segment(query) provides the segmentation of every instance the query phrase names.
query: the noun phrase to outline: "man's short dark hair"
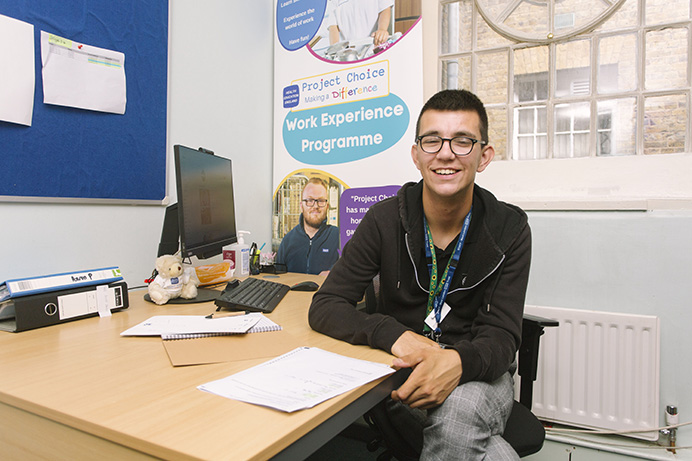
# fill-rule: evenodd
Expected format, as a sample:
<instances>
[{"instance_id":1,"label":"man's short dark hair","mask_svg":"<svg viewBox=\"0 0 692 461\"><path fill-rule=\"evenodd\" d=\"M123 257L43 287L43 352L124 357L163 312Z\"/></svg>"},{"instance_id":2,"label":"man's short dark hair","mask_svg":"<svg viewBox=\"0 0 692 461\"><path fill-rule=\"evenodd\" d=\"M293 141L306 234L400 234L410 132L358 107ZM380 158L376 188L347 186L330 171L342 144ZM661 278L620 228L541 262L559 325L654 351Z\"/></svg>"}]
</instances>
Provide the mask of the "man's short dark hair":
<instances>
[{"instance_id":1,"label":"man's short dark hair","mask_svg":"<svg viewBox=\"0 0 692 461\"><path fill-rule=\"evenodd\" d=\"M423 114L429 110L457 112L460 111L472 111L478 114L480 121L480 127L481 141L489 142L488 137L488 120L487 113L483 104L479 98L474 94L466 90L448 89L439 92L432 96L424 105L419 115L416 126L416 136L419 136L420 121Z\"/></svg>"}]
</instances>

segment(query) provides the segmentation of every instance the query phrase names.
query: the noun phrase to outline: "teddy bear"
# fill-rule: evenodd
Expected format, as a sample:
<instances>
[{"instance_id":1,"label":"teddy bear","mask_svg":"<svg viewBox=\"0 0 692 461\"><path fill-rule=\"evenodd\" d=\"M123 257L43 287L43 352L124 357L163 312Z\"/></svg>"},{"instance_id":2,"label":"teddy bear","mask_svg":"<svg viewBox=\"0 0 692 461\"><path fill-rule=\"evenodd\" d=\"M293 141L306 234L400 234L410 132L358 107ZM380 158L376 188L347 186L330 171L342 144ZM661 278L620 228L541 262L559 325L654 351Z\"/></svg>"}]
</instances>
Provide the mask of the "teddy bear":
<instances>
[{"instance_id":1,"label":"teddy bear","mask_svg":"<svg viewBox=\"0 0 692 461\"><path fill-rule=\"evenodd\" d=\"M158 273L152 282L148 286L149 295L152 301L159 305L163 305L171 299L181 297L187 299L191 299L197 297L197 286L199 282L195 272L194 268L184 266L180 257L175 255L162 255L156 259L155 268Z\"/></svg>"}]
</instances>

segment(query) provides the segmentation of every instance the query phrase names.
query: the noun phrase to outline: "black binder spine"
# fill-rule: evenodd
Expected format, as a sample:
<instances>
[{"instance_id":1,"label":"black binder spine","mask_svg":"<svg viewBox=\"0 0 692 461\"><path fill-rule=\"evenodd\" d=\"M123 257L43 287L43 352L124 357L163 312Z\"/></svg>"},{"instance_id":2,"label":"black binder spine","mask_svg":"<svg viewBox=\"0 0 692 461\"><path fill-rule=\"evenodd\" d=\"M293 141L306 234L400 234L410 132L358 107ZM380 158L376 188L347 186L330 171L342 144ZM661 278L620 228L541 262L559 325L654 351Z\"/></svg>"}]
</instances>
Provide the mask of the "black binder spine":
<instances>
[{"instance_id":1,"label":"black binder spine","mask_svg":"<svg viewBox=\"0 0 692 461\"><path fill-rule=\"evenodd\" d=\"M106 284L89 286L43 293L15 298L10 301L14 303L15 315L14 319L0 321L0 329L8 331L18 332L57 324L98 315L98 310L96 297L98 288L104 285L108 287L106 292L107 304L111 311L117 311L129 307L127 285L123 280Z\"/></svg>"}]
</instances>

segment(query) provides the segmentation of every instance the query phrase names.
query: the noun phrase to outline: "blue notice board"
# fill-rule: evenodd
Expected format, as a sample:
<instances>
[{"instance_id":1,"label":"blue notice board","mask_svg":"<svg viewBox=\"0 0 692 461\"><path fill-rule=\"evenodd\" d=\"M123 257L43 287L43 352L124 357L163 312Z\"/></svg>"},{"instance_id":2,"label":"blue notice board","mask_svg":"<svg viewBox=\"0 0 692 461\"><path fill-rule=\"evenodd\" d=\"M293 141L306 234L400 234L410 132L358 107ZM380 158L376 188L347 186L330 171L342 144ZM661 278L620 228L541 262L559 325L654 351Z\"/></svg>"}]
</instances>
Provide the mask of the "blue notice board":
<instances>
[{"instance_id":1,"label":"blue notice board","mask_svg":"<svg viewBox=\"0 0 692 461\"><path fill-rule=\"evenodd\" d=\"M5 200L36 200L62 198L88 201L92 199L134 202L163 200L165 196L166 163L167 76L168 32L168 0L0 0L0 14L33 24L34 30L36 83L32 127L0 121L0 197ZM124 53L127 103L124 115L44 104L42 88L40 34L41 30L81 43Z\"/></svg>"}]
</instances>

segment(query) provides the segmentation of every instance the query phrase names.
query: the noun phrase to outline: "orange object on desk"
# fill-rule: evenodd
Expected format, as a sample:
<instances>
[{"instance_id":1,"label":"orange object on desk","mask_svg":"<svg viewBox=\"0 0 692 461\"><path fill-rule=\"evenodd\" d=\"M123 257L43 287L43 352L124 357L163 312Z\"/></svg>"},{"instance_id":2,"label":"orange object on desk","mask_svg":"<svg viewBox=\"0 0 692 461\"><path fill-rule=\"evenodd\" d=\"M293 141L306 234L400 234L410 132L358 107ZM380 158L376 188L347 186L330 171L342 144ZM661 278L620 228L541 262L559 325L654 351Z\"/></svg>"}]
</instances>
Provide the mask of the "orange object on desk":
<instances>
[{"instance_id":1,"label":"orange object on desk","mask_svg":"<svg viewBox=\"0 0 692 461\"><path fill-rule=\"evenodd\" d=\"M196 274L200 282L200 286L204 286L213 285L229 281L233 277L234 271L233 263L230 261L223 261L223 262L215 264L199 266L195 267Z\"/></svg>"}]
</instances>

